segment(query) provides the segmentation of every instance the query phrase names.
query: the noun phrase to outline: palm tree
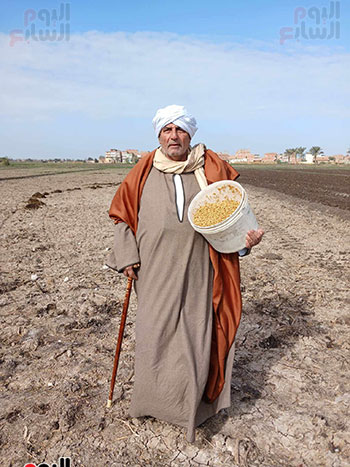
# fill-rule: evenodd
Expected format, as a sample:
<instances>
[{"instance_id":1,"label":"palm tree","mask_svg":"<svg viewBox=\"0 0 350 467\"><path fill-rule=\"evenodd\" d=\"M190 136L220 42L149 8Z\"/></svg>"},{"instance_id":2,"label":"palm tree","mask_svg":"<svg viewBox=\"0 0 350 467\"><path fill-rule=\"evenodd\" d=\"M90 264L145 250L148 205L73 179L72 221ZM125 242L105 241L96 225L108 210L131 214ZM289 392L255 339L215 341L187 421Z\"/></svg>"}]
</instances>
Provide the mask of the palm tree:
<instances>
[{"instance_id":1,"label":"palm tree","mask_svg":"<svg viewBox=\"0 0 350 467\"><path fill-rule=\"evenodd\" d=\"M306 147L299 147L298 146L297 151L296 153L300 156L300 160L304 160L305 153Z\"/></svg>"},{"instance_id":2,"label":"palm tree","mask_svg":"<svg viewBox=\"0 0 350 467\"><path fill-rule=\"evenodd\" d=\"M284 155L288 157L287 158L288 163L290 163L290 159L291 151L290 149L286 149L284 152Z\"/></svg>"},{"instance_id":3,"label":"palm tree","mask_svg":"<svg viewBox=\"0 0 350 467\"><path fill-rule=\"evenodd\" d=\"M298 148L288 148L290 149L286 149L284 154L287 155L288 159L288 164L290 163L290 159L292 155L296 156Z\"/></svg>"},{"instance_id":4,"label":"palm tree","mask_svg":"<svg viewBox=\"0 0 350 467\"><path fill-rule=\"evenodd\" d=\"M317 163L317 156L324 154L320 147L314 146L312 147L311 147L309 151L313 156L313 163Z\"/></svg>"}]
</instances>

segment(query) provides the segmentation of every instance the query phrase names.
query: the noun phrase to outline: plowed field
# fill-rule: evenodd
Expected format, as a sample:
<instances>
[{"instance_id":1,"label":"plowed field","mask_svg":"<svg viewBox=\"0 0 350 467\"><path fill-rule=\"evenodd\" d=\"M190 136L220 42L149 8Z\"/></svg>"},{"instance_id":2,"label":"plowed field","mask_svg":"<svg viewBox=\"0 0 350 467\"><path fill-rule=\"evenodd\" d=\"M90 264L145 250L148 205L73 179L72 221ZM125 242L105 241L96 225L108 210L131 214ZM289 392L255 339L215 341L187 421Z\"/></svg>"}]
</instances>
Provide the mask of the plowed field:
<instances>
[{"instance_id":1,"label":"plowed field","mask_svg":"<svg viewBox=\"0 0 350 467\"><path fill-rule=\"evenodd\" d=\"M286 467L347 466L350 460L349 439L350 402L349 373L350 322L349 313L349 218L350 170L329 168L286 169L238 166L240 181L247 189L251 205L266 233L262 243L241 261L244 314L236 341L236 357L232 379L232 406L198 427L196 444L186 444L183 429L151 418L132 419L127 416L133 381L134 334L136 298L132 293L113 407L106 408L114 352L126 282L125 278L104 267L105 259L113 240L113 226L107 215L109 204L126 171L113 168L74 172L44 168L0 170L1 279L0 380L1 466L21 467L28 463L57 463L59 457L71 457L73 466L244 466Z\"/></svg>"}]
</instances>

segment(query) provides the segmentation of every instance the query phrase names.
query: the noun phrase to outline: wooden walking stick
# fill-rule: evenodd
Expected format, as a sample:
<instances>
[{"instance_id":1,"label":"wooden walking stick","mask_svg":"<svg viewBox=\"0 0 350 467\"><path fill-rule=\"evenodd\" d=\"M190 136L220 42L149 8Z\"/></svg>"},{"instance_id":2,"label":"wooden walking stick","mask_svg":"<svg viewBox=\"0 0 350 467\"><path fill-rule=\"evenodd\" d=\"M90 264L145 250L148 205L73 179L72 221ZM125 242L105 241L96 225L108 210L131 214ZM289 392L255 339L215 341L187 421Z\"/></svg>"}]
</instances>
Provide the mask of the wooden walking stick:
<instances>
[{"instance_id":1,"label":"wooden walking stick","mask_svg":"<svg viewBox=\"0 0 350 467\"><path fill-rule=\"evenodd\" d=\"M127 313L129 302L133 279L130 277L128 277L127 287L126 290L123 307L120 325L118 338L115 355L112 376L111 380L109 396L107 404L107 408L110 408L112 404L113 395L116 378L121 348L124 331Z\"/></svg>"}]
</instances>

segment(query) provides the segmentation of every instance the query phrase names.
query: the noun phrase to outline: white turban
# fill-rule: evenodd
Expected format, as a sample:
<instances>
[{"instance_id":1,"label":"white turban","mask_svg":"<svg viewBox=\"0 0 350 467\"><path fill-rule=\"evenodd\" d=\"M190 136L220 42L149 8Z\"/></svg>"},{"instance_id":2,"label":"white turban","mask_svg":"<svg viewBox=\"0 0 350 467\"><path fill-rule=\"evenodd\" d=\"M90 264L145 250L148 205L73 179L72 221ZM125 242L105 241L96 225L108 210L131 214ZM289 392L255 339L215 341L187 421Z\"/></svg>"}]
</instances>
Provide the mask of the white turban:
<instances>
[{"instance_id":1,"label":"white turban","mask_svg":"<svg viewBox=\"0 0 350 467\"><path fill-rule=\"evenodd\" d=\"M172 123L178 126L184 130L189 134L192 139L197 130L197 123L195 119L183 106L175 105L169 105L169 106L159 109L156 113L152 121L155 132L158 138L161 129L170 123Z\"/></svg>"}]
</instances>

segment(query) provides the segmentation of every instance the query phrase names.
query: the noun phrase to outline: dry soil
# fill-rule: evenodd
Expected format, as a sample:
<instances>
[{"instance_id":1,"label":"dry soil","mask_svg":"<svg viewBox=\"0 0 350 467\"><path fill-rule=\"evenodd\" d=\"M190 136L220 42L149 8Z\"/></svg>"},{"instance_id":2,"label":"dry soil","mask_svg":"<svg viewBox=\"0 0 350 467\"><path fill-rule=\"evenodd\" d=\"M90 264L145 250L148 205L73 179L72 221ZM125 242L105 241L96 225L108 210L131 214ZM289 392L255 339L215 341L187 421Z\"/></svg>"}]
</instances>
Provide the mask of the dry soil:
<instances>
[{"instance_id":1,"label":"dry soil","mask_svg":"<svg viewBox=\"0 0 350 467\"><path fill-rule=\"evenodd\" d=\"M38 170L0 170L1 282L0 376L1 380L0 436L1 466L23 467L26 463L56 462L60 456L72 457L72 466L201 466L348 466L350 461L349 438L350 391L348 375L349 357L349 189L350 171L341 171L338 175L315 171L297 178L293 170L252 172L242 169L241 181L248 190L251 205L266 234L262 243L241 261L244 313L237 340L236 360L232 377L232 406L198 427L196 444L186 444L183 429L151 418L129 419L128 408L133 382L134 330L136 299L132 293L113 408L105 409L126 279L105 267L104 263L113 238L113 225L107 215L110 200L126 172L114 169L46 175ZM330 194L328 198L341 201L332 204L320 195L320 190Z\"/></svg>"}]
</instances>

